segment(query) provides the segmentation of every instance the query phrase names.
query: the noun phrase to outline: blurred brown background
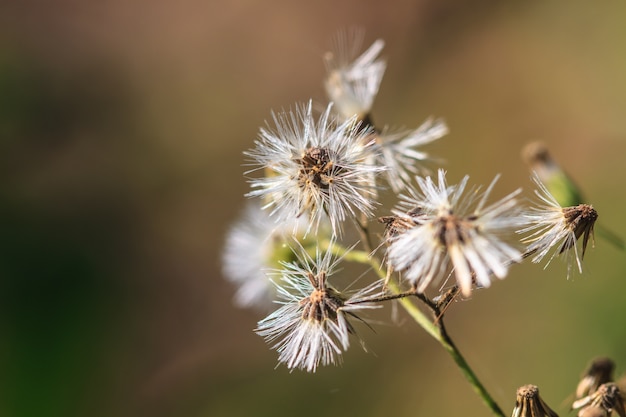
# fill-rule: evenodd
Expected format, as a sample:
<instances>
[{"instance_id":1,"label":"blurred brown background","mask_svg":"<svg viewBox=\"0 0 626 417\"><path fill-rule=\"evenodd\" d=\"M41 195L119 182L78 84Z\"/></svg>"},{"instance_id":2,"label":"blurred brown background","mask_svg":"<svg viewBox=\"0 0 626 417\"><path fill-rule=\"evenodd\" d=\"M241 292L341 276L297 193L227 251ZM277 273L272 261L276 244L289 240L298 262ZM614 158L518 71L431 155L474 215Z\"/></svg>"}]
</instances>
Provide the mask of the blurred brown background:
<instances>
[{"instance_id":1,"label":"blurred brown background","mask_svg":"<svg viewBox=\"0 0 626 417\"><path fill-rule=\"evenodd\" d=\"M243 156L271 112L311 98L324 101L322 55L336 31L358 25L366 30L366 44L383 37L388 68L373 109L376 122L393 126L416 127L429 115L445 117L452 133L426 149L445 160L451 184L470 173L472 183L487 184L497 172L504 174L494 193L494 199L522 185L530 196L528 173L518 154L526 142L540 138L579 183L600 214L600 222L625 237L626 73L626 3L615 1L342 1L100 1L7 1L0 3L0 416L345 416L488 415L444 351L411 321L380 326L362 334L372 352L366 354L355 343L341 367L322 368L314 375L274 368L277 356L252 331L260 315L232 307L233 288L221 277L220 253L225 233L244 204ZM567 280L560 261L546 271L535 265L515 266L507 279L451 308L447 317L450 334L507 414L512 410L517 386L538 384L545 400L563 414L585 364L596 355L609 355L617 362L619 374L626 370L626 294L624 254L599 238L585 260L586 273Z\"/></svg>"}]
</instances>

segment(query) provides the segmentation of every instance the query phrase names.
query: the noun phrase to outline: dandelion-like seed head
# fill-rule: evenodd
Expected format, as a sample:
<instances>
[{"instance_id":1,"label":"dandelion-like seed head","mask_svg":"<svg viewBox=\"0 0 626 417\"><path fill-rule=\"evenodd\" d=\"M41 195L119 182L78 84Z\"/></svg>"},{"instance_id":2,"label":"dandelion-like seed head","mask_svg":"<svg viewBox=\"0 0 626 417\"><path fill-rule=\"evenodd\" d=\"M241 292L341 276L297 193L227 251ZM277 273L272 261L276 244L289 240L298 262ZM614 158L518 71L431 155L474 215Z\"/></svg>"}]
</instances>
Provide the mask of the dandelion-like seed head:
<instances>
[{"instance_id":1,"label":"dandelion-like seed head","mask_svg":"<svg viewBox=\"0 0 626 417\"><path fill-rule=\"evenodd\" d=\"M333 50L324 54L324 61L326 66L327 74L324 84L329 99L336 104L336 111L343 120L356 116L359 120L364 120L370 112L387 64L378 57L384 46L384 42L380 39L375 41L369 48L359 55L364 33L358 30L354 30L350 32L340 32L336 38Z\"/></svg>"},{"instance_id":2,"label":"dandelion-like seed head","mask_svg":"<svg viewBox=\"0 0 626 417\"><path fill-rule=\"evenodd\" d=\"M517 391L515 407L512 414L512 417L558 417L558 415L544 402L540 396L538 387L534 385L527 385L520 387Z\"/></svg>"},{"instance_id":3,"label":"dandelion-like seed head","mask_svg":"<svg viewBox=\"0 0 626 417\"><path fill-rule=\"evenodd\" d=\"M403 195L403 200L394 211L394 217L387 221L386 243L388 264L395 270L399 271L415 286L418 292L423 292L430 284L439 280L451 264L458 284L465 296L469 296L474 281L485 288L491 284L491 275L504 279L511 263L521 261L521 253L503 239L503 235L521 224L522 219L517 211L515 197L520 190L515 191L497 202L486 207L486 200L495 184L495 180L481 196L476 189L463 195L468 179L467 175L457 186L448 186L445 179L445 171L439 170L437 185L429 178L416 177L420 191L409 189L409 194Z\"/></svg>"},{"instance_id":4,"label":"dandelion-like seed head","mask_svg":"<svg viewBox=\"0 0 626 417\"><path fill-rule=\"evenodd\" d=\"M279 222L305 215L309 217L309 229L317 232L321 219L328 219L334 233L340 234L342 222L348 217L354 217L359 212L371 217L375 202L375 176L386 169L374 164L376 149L370 130L361 128L355 117L337 125L330 115L332 105L328 106L316 122L312 113L312 101L305 106L298 106L295 112L274 114L275 130L262 129L255 148L245 153L251 158L251 165L258 166L247 174L262 169L266 176L250 180L253 191L246 195L265 199L265 208L271 208L270 214Z\"/></svg>"},{"instance_id":5,"label":"dandelion-like seed head","mask_svg":"<svg viewBox=\"0 0 626 417\"><path fill-rule=\"evenodd\" d=\"M579 409L577 417L604 416L609 417L613 411L620 417L626 417L626 411L624 405L624 400L616 383L609 382L599 386L597 390L589 395L574 402L571 409Z\"/></svg>"},{"instance_id":6,"label":"dandelion-like seed head","mask_svg":"<svg viewBox=\"0 0 626 417\"><path fill-rule=\"evenodd\" d=\"M276 288L265 274L268 269L280 267L280 261L292 261L295 257L290 246L286 244L289 237L295 236L301 238L306 230L307 226L302 218L293 218L279 224L275 223L261 207L257 202L250 202L238 218L230 228L226 236L222 259L223 273L225 278L235 284L237 288L234 298L235 305L244 308L255 308L268 311L273 304L276 293Z\"/></svg>"},{"instance_id":7,"label":"dandelion-like seed head","mask_svg":"<svg viewBox=\"0 0 626 417\"><path fill-rule=\"evenodd\" d=\"M388 167L385 173L385 177L392 190L396 193L403 191L410 182L413 175L430 173L422 164L431 159L428 153L417 149L444 136L448 133L447 125L441 119L428 119L417 129L409 131L392 133L385 129L376 136L376 141L380 148L378 159L381 165Z\"/></svg>"},{"instance_id":8,"label":"dandelion-like seed head","mask_svg":"<svg viewBox=\"0 0 626 417\"><path fill-rule=\"evenodd\" d=\"M555 256L565 254L568 278L571 273L572 264L574 259L580 273L582 273L582 262L590 237L593 241L594 226L599 214L591 205L583 204L563 208L559 204L541 181L538 176L534 174L533 179L538 188L534 192L539 198L539 202L524 213L527 222L526 226L517 233L529 234L522 240L528 244L526 252L533 255L532 261L536 263L540 262L551 252L546 268ZM580 254L577 245L577 241L582 237L582 247Z\"/></svg>"},{"instance_id":9,"label":"dandelion-like seed head","mask_svg":"<svg viewBox=\"0 0 626 417\"><path fill-rule=\"evenodd\" d=\"M326 280L326 272L322 272L315 276L309 272L308 277L313 289L309 296L304 298L300 302L302 309L302 320L307 320L315 322L322 323L326 320L330 320L334 322L338 322L338 311L345 305L345 300L338 291L327 285Z\"/></svg>"},{"instance_id":10,"label":"dandelion-like seed head","mask_svg":"<svg viewBox=\"0 0 626 417\"><path fill-rule=\"evenodd\" d=\"M302 247L294 250L298 255L298 261L283 264L284 268L274 273L282 306L267 317L259 322L256 332L263 337L279 352L279 363L283 363L290 369L296 368L314 372L319 365L338 364L341 360L341 355L349 346L349 335L356 333L348 318L362 319L356 314L360 311L378 307L367 299L381 289L379 281L361 290L351 293L342 293L331 286L328 282L341 258L334 259L330 250L322 254L318 250L314 261Z\"/></svg>"}]
</instances>

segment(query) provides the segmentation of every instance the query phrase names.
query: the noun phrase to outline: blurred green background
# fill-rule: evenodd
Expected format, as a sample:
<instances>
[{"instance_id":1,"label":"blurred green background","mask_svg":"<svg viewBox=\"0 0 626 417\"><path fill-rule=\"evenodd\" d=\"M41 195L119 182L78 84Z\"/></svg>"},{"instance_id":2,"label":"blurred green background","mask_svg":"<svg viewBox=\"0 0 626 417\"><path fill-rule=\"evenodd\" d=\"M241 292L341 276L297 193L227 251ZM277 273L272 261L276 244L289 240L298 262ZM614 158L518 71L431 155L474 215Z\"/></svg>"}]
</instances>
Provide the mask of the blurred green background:
<instances>
[{"instance_id":1,"label":"blurred green background","mask_svg":"<svg viewBox=\"0 0 626 417\"><path fill-rule=\"evenodd\" d=\"M444 351L403 314L398 325L390 322L391 309L382 312L375 332L361 332L371 352L365 353L354 343L341 367L322 368L314 375L275 367L277 357L253 331L260 314L232 307L233 288L221 277L220 253L226 231L244 205L243 156L271 112L311 98L324 102L322 57L336 31L358 25L366 30L366 44L383 37L388 68L373 110L377 124L413 128L430 115L445 117L452 133L426 149L444 160L452 184L468 173L473 184L488 184L496 173L502 173L494 199L522 185L530 197L529 174L520 157L521 147L530 140L543 139L599 212L601 223L625 237L626 75L626 3L618 1L360 1L133 1L6 1L0 3L0 416L346 416L489 415ZM567 280L560 261L545 271L538 265L516 265L507 279L451 307L446 319L452 337L507 414L513 409L516 387L530 383L538 385L546 402L563 414L583 368L592 357L609 354L617 363L617 374L626 371L626 262L623 254L598 237L585 260L586 273Z\"/></svg>"}]
</instances>

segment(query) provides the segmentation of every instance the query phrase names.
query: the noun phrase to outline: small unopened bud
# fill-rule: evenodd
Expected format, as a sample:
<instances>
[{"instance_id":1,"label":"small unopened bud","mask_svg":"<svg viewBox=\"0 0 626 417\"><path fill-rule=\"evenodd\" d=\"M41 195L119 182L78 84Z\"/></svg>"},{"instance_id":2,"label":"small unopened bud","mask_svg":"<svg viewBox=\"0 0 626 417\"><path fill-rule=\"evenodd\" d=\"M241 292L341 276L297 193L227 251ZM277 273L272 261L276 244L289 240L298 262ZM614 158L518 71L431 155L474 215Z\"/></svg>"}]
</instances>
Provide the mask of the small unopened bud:
<instances>
[{"instance_id":1,"label":"small unopened bud","mask_svg":"<svg viewBox=\"0 0 626 417\"><path fill-rule=\"evenodd\" d=\"M577 417L601 416L608 416L614 411L620 417L626 417L626 413L622 397L618 386L614 383L606 383L601 385L595 392L574 402L572 406L573 409L579 409Z\"/></svg>"},{"instance_id":2,"label":"small unopened bud","mask_svg":"<svg viewBox=\"0 0 626 417\"><path fill-rule=\"evenodd\" d=\"M522 157L532 171L534 171L562 207L579 205L583 201L582 196L578 188L574 183L551 156L546 145L540 142L532 142L525 146L522 152Z\"/></svg>"},{"instance_id":3,"label":"small unopened bud","mask_svg":"<svg viewBox=\"0 0 626 417\"><path fill-rule=\"evenodd\" d=\"M549 199L557 202L560 207L564 207L563 211L566 216L568 210L580 213L581 210L589 214L578 228L574 229L577 238L584 234L583 253L589 236L593 229L593 225L597 218L597 214L592 207L583 204L582 192L551 156L546 146L539 142L532 142L525 146L522 152L522 157L550 195ZM626 250L626 241L609 229L598 225L598 233L610 243L622 250ZM562 246L562 251L572 246Z\"/></svg>"},{"instance_id":4,"label":"small unopened bud","mask_svg":"<svg viewBox=\"0 0 626 417\"><path fill-rule=\"evenodd\" d=\"M542 417L546 416L551 417L559 417L540 397L538 387L534 385L526 385L521 387L517 391L516 404L511 417Z\"/></svg>"}]
</instances>

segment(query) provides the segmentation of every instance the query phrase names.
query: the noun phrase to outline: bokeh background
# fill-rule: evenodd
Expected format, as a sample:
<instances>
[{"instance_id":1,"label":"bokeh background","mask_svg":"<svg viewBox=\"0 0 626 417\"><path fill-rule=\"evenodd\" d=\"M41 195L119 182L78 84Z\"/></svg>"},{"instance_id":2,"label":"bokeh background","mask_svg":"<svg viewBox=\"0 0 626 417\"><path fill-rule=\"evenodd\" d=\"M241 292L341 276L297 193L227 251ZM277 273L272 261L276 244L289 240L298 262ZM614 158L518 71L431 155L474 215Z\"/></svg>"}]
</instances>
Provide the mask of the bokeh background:
<instances>
[{"instance_id":1,"label":"bokeh background","mask_svg":"<svg viewBox=\"0 0 626 417\"><path fill-rule=\"evenodd\" d=\"M271 112L311 98L324 102L322 57L337 30L358 26L366 31L366 44L383 37L388 68L372 113L379 124L412 128L431 115L445 117L452 133L426 149L443 160L452 184L468 173L472 183L485 184L501 172L494 199L522 185L530 196L529 174L519 155L529 140L543 140L600 213L600 223L626 237L624 178L626 149L626 3L618 1L288 1L110 0L101 2L12 0L0 2L0 416L334 416L489 415L444 351L404 315L394 324L386 308L374 332L361 332L371 352L352 346L341 367L324 368L312 375L275 366L277 357L253 331L260 313L232 307L233 288L221 276L220 256L226 231L245 205L242 151L248 149ZM626 371L626 262L623 254L599 237L585 259L586 272L567 280L561 263L545 270L535 265L515 266L507 279L451 307L446 317L451 336L507 414L512 410L517 386L538 384L545 400L564 415L581 372L592 357L609 354L617 363L617 374Z\"/></svg>"}]
</instances>

